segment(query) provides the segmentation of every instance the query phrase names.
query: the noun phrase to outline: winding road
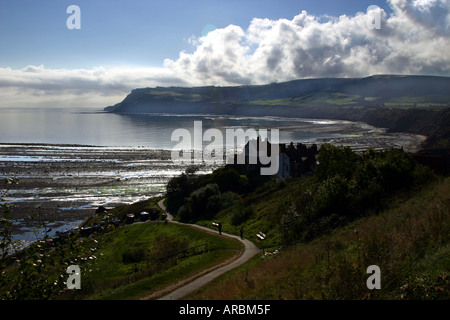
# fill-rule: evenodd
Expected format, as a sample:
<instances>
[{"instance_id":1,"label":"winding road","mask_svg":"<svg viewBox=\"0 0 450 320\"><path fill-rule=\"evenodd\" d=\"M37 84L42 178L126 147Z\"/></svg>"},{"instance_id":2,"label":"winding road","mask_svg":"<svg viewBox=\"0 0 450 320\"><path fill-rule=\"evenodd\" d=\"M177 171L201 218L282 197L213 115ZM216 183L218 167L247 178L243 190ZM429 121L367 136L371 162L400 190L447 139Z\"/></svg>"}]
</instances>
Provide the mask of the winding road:
<instances>
[{"instance_id":1,"label":"winding road","mask_svg":"<svg viewBox=\"0 0 450 320\"><path fill-rule=\"evenodd\" d=\"M228 237L236 239L244 245L244 250L241 256L233 261L227 264L217 268L176 289L168 294L163 296L158 300L177 300L182 298L202 287L214 279L223 274L245 263L261 251L257 246L247 239L242 239L238 236L233 235L222 232L222 235ZM174 223L183 225L187 225L209 232L215 232L217 231L202 226L191 224L186 224L179 222L173 220L173 216L168 213L163 203L165 199L163 199L157 203L165 212L167 216L167 220L171 223Z\"/></svg>"}]
</instances>

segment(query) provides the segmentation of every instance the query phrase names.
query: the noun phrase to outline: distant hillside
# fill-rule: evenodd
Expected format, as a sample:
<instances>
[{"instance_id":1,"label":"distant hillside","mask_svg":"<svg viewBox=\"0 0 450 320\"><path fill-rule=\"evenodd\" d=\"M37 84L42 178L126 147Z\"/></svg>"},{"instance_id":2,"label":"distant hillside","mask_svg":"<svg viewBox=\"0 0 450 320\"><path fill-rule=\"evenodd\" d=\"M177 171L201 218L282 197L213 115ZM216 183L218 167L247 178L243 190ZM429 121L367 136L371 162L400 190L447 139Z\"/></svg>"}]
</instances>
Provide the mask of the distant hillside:
<instances>
[{"instance_id":1,"label":"distant hillside","mask_svg":"<svg viewBox=\"0 0 450 320\"><path fill-rule=\"evenodd\" d=\"M405 76L381 75L364 78L330 78L297 80L281 83L274 83L266 85L252 86L222 87L162 87L134 89L122 102L104 109L107 111L121 113L172 113L176 114L191 113L229 114L238 115L246 114L263 115L268 112L272 115L278 111L282 114L286 112L293 113L298 107L373 106L403 106L416 107L433 105L442 107L450 106L450 77L422 76ZM287 110L271 110L275 106L280 107L294 107Z\"/></svg>"},{"instance_id":2,"label":"distant hillside","mask_svg":"<svg viewBox=\"0 0 450 320\"><path fill-rule=\"evenodd\" d=\"M450 147L450 135L448 123L450 106L450 77L421 76L378 75L365 78L336 78L308 79L254 86L220 87L209 86L188 88L182 87L163 87L135 89L121 102L113 106L107 107L105 111L124 114L133 113L214 114L248 116L273 116L336 119L365 122L374 126L387 128L391 131L420 134L430 137L427 147L438 146Z\"/></svg>"}]
</instances>

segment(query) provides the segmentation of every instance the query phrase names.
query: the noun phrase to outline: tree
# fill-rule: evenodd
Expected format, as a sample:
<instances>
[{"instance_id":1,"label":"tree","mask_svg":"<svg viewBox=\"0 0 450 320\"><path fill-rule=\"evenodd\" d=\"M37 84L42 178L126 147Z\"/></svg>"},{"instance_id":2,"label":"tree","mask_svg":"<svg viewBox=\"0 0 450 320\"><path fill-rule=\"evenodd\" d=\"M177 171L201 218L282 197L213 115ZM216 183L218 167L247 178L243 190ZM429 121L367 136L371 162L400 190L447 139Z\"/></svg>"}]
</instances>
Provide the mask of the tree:
<instances>
[{"instance_id":1,"label":"tree","mask_svg":"<svg viewBox=\"0 0 450 320\"><path fill-rule=\"evenodd\" d=\"M190 202L192 212L195 217L205 216L209 216L208 207L208 203L210 198L217 195L220 195L220 191L217 184L209 184L197 190L192 193L189 197L189 204Z\"/></svg>"},{"instance_id":2,"label":"tree","mask_svg":"<svg viewBox=\"0 0 450 320\"><path fill-rule=\"evenodd\" d=\"M334 146L330 144L325 144L320 147L318 158L318 165L315 171L319 179L319 180L323 181L336 175L340 175L342 177L349 180L355 170L358 159L358 156L352 151L350 147L342 147Z\"/></svg>"},{"instance_id":3,"label":"tree","mask_svg":"<svg viewBox=\"0 0 450 320\"><path fill-rule=\"evenodd\" d=\"M219 188L217 184L209 184L192 192L180 208L178 214L183 221L185 221L199 218L200 217L207 217L211 216L214 211L217 207L217 202L214 197L221 194ZM214 203L210 202L211 198Z\"/></svg>"},{"instance_id":4,"label":"tree","mask_svg":"<svg viewBox=\"0 0 450 320\"><path fill-rule=\"evenodd\" d=\"M186 168L186 173L182 173L180 176L172 178L168 182L166 190L167 200L167 210L170 212L177 212L184 203L186 198L195 190L195 185L198 179L194 172L196 172Z\"/></svg>"},{"instance_id":5,"label":"tree","mask_svg":"<svg viewBox=\"0 0 450 320\"><path fill-rule=\"evenodd\" d=\"M348 183L346 179L345 179L339 175L336 175L332 177L325 180L320 183L316 190L314 202L316 211L320 217L327 216L333 213L341 215L345 215L348 203L349 195Z\"/></svg>"},{"instance_id":6,"label":"tree","mask_svg":"<svg viewBox=\"0 0 450 320\"><path fill-rule=\"evenodd\" d=\"M412 185L414 181L414 172L417 165L418 165L410 155L400 150L388 150L381 153L375 164L377 167L379 174L379 181L385 191L389 193Z\"/></svg>"}]
</instances>

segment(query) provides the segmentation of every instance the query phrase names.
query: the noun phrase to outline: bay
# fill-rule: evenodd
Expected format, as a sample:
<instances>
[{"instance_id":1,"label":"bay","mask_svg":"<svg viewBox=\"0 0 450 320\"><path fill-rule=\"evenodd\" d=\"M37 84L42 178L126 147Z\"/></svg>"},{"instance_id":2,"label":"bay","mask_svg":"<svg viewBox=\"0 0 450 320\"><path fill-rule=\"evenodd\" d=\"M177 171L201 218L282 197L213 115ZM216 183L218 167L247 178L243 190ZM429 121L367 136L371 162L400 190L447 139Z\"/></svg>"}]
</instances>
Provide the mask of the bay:
<instances>
[{"instance_id":1,"label":"bay","mask_svg":"<svg viewBox=\"0 0 450 320\"><path fill-rule=\"evenodd\" d=\"M325 138L340 137L339 133L353 125L349 121L302 119L291 119L271 117L262 118L225 116L157 114L122 115L105 112L101 110L62 108L1 108L0 113L0 143L34 143L57 144L70 144L104 146L143 146L158 149L171 149L176 144L170 140L174 129L183 128L193 132L193 121L202 121L203 129L216 128L222 130L229 128L280 129L280 140L287 143L294 141L302 142L313 141L318 138Z\"/></svg>"}]
</instances>

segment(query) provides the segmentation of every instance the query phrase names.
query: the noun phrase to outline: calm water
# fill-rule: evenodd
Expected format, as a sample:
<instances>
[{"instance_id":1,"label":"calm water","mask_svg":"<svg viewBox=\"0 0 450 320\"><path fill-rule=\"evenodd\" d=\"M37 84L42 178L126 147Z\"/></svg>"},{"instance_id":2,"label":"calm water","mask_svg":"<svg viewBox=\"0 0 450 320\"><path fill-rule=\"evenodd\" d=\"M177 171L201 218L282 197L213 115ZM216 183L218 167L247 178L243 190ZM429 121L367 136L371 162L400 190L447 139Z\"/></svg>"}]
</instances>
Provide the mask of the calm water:
<instances>
[{"instance_id":1,"label":"calm water","mask_svg":"<svg viewBox=\"0 0 450 320\"><path fill-rule=\"evenodd\" d=\"M350 123L343 121L317 121L298 119L284 119L271 117L263 119L259 118L220 116L188 116L158 115L120 115L94 110L78 109L48 108L6 109L2 108L0 112L0 143L35 143L92 145L101 146L143 146L158 149L172 149L177 143L171 141L172 132L178 128L188 129L192 134L194 121L202 121L203 132L209 128L217 128L223 130L227 128L247 128L251 127L257 130L261 128L265 129L280 128L280 142L310 142L318 138L340 137L337 133Z\"/></svg>"}]
</instances>

